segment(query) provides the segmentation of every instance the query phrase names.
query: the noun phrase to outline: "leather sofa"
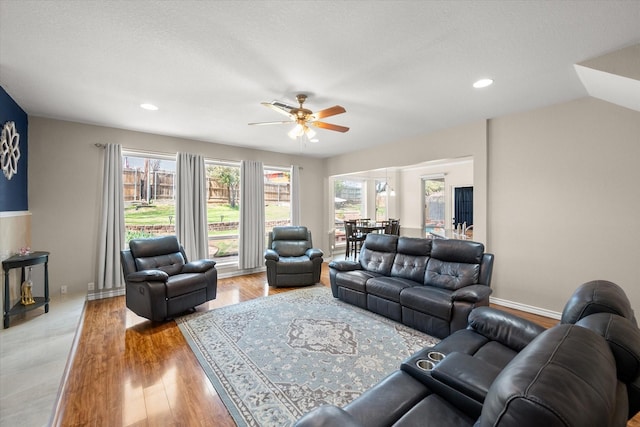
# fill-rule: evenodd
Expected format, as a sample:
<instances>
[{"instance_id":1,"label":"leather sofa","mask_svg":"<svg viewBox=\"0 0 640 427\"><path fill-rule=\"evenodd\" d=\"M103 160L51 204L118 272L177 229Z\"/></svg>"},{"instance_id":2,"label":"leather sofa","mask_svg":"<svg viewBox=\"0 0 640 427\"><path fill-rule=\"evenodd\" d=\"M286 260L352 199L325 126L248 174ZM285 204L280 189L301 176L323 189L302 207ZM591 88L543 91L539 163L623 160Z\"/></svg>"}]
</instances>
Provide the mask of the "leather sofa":
<instances>
[{"instance_id":1,"label":"leather sofa","mask_svg":"<svg viewBox=\"0 0 640 427\"><path fill-rule=\"evenodd\" d=\"M544 327L504 311L489 307L479 307L470 312L468 327L454 333L434 346L417 352L401 364L401 369L419 378L425 379L430 389L452 401L456 401L459 407L472 416L479 416L485 398L492 383L501 371L534 339L544 331ZM583 284L576 289L565 304L561 318L561 324L575 324L592 315L614 315L625 320L611 321L608 326L615 325L618 329L623 328L626 332L620 332L619 336L633 337L637 333L639 346L640 336L630 302L622 289L614 283L602 280L595 280ZM417 360L427 359L430 351L435 351L449 355L429 376L424 376L416 364ZM627 381L629 393L640 397L638 384ZM591 319L592 329L597 330L604 336L604 330ZM630 401L640 401L635 396Z\"/></svg>"},{"instance_id":2,"label":"leather sofa","mask_svg":"<svg viewBox=\"0 0 640 427\"><path fill-rule=\"evenodd\" d=\"M459 240L413 238L382 234L367 234L358 262L346 260L333 261L329 264L332 295L346 302L379 314L436 337L443 338L467 326L467 318L473 307L489 305L490 285L494 258L493 254L484 253L484 246L478 242Z\"/></svg>"},{"instance_id":3,"label":"leather sofa","mask_svg":"<svg viewBox=\"0 0 640 427\"><path fill-rule=\"evenodd\" d=\"M319 249L313 247L311 231L303 226L275 226L269 234L268 241L268 248L264 253L267 272L267 278L269 286L279 287L284 286L299 286L312 285L319 282L323 260L323 252Z\"/></svg>"},{"instance_id":4,"label":"leather sofa","mask_svg":"<svg viewBox=\"0 0 640 427\"><path fill-rule=\"evenodd\" d=\"M557 426L622 426L640 410L638 383L640 376L640 333L626 296L620 288L610 282L593 281L579 287L565 306L562 317L568 322L544 331L527 321L497 310L484 307L475 309L469 317L469 329L456 332L434 347L417 353L403 362L401 368L343 408L323 406L302 417L296 425L300 427L319 426L463 426L467 425L534 426L540 425ZM430 371L417 368L416 361L427 358L427 352L437 350L448 355Z\"/></svg>"},{"instance_id":5,"label":"leather sofa","mask_svg":"<svg viewBox=\"0 0 640 427\"><path fill-rule=\"evenodd\" d=\"M162 321L170 319L205 302L216 298L217 288L217 277L216 262L208 259L188 262L185 252L175 236L165 236L156 238L130 240L129 249L121 251L121 259L126 285L126 306L139 316L155 321Z\"/></svg>"}]
</instances>

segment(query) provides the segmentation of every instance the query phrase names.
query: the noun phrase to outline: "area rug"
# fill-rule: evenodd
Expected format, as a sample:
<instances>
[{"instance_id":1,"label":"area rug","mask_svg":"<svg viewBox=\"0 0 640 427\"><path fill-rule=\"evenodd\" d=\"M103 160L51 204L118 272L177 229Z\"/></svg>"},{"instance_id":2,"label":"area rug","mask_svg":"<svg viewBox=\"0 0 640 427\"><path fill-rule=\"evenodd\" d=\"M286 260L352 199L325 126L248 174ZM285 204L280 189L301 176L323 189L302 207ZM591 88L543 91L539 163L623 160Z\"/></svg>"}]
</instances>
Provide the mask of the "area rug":
<instances>
[{"instance_id":1,"label":"area rug","mask_svg":"<svg viewBox=\"0 0 640 427\"><path fill-rule=\"evenodd\" d=\"M176 319L179 327L216 390L221 397L238 426L290 426L305 413L322 404L345 405L399 367L402 360L421 348L438 343L437 339L375 314L335 299L327 287L322 286L297 290L253 300Z\"/></svg>"}]
</instances>

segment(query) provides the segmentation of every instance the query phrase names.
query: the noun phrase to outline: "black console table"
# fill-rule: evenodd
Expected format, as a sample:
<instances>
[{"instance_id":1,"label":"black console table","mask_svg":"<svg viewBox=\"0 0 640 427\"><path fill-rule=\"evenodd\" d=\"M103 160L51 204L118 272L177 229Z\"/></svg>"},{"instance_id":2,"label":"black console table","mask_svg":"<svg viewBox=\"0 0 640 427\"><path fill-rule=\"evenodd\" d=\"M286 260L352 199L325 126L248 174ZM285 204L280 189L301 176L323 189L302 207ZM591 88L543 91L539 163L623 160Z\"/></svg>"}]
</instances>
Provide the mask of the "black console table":
<instances>
[{"instance_id":1,"label":"black console table","mask_svg":"<svg viewBox=\"0 0 640 427\"><path fill-rule=\"evenodd\" d=\"M48 260L49 252L34 252L24 255L15 255L2 261L2 266L4 270L4 293L3 297L4 305L4 329L10 327L10 316L16 315L40 307L44 305L45 313L48 313L50 300L49 295L48 272ZM10 307L9 276L9 270L16 268L22 268L21 273L20 288L25 279L25 267L36 265L44 263L44 297L34 297L35 303L24 306L19 300L12 309Z\"/></svg>"}]
</instances>

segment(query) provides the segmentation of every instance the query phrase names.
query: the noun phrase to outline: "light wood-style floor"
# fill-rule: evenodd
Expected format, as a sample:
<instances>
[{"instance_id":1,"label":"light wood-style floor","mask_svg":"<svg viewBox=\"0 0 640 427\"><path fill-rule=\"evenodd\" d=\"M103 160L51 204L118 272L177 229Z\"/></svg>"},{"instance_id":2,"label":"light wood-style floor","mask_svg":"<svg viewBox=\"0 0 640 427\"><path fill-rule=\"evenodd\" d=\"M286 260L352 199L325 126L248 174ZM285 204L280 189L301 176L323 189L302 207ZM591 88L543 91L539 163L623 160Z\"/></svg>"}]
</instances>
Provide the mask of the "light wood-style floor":
<instances>
[{"instance_id":1,"label":"light wood-style floor","mask_svg":"<svg viewBox=\"0 0 640 427\"><path fill-rule=\"evenodd\" d=\"M158 324L139 317L125 308L124 296L87 302L81 322L81 329L60 392L53 416L53 426L236 426L234 422L200 366L174 321ZM275 289L268 286L264 272L218 280L218 299L198 307L198 312L291 290L281 288ZM520 315L548 327L557 324L556 320L514 311ZM329 283L328 269L325 263L321 281L326 287ZM629 426L640 427L640 422L631 422Z\"/></svg>"}]
</instances>

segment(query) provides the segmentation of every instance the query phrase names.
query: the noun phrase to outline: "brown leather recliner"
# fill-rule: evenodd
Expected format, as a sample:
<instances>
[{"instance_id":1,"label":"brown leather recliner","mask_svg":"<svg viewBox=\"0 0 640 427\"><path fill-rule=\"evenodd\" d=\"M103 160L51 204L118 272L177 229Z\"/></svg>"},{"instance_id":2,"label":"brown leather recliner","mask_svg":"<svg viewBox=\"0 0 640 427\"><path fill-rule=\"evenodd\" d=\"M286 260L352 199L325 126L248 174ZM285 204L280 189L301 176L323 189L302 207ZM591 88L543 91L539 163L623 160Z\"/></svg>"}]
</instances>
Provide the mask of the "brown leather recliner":
<instances>
[{"instance_id":1,"label":"brown leather recliner","mask_svg":"<svg viewBox=\"0 0 640 427\"><path fill-rule=\"evenodd\" d=\"M311 232L305 226L276 226L269 234L268 248L265 252L265 262L267 270L268 285L276 287L281 286L297 286L312 285L320 281L321 268L323 260L323 252L319 249L313 248Z\"/></svg>"},{"instance_id":2,"label":"brown leather recliner","mask_svg":"<svg viewBox=\"0 0 640 427\"><path fill-rule=\"evenodd\" d=\"M208 259L188 262L185 252L175 236L166 236L156 238L131 240L129 244L130 249L121 251L121 259L126 285L126 306L138 315L154 321L165 321L216 297L217 285L217 271L215 267L216 262Z\"/></svg>"}]
</instances>

